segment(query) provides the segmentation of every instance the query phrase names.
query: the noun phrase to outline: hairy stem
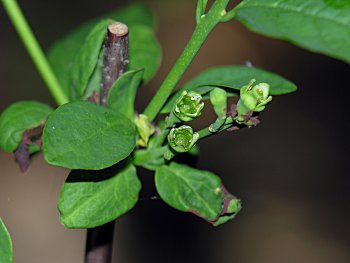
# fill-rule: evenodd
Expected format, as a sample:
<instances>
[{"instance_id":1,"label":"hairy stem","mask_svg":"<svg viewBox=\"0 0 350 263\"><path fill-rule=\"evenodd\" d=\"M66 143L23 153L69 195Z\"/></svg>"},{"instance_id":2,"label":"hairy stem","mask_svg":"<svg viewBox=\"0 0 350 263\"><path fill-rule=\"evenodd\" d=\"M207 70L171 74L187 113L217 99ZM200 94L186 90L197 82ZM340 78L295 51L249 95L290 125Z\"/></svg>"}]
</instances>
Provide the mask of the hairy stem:
<instances>
[{"instance_id":1,"label":"hairy stem","mask_svg":"<svg viewBox=\"0 0 350 263\"><path fill-rule=\"evenodd\" d=\"M161 86L145 110L144 113L152 122L158 114L169 97L172 91L196 55L206 39L215 26L219 23L222 18L226 13L225 9L230 0L216 0L207 14L201 18L197 25L193 34L187 45L180 56L175 64L168 74Z\"/></svg>"},{"instance_id":2,"label":"hairy stem","mask_svg":"<svg viewBox=\"0 0 350 263\"><path fill-rule=\"evenodd\" d=\"M126 71L128 63L128 45L129 41L128 34L128 28L124 23L116 22L108 26L105 44L103 63L102 81L101 85L100 102L101 105L106 106L107 102L108 93L111 87L116 80Z\"/></svg>"},{"instance_id":3,"label":"hairy stem","mask_svg":"<svg viewBox=\"0 0 350 263\"><path fill-rule=\"evenodd\" d=\"M60 105L68 102L69 100L65 93L64 93L45 56L39 44L25 18L22 13L20 8L15 0L1 0L3 5L23 43L36 67L58 105Z\"/></svg>"}]
</instances>

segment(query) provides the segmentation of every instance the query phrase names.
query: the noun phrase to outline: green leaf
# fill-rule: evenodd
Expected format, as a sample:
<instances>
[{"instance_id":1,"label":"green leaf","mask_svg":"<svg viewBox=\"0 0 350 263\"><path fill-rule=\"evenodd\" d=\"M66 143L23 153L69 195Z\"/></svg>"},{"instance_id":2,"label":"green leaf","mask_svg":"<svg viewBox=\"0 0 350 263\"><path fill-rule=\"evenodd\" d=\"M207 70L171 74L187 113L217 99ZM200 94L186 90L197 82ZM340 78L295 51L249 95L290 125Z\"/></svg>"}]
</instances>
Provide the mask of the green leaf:
<instances>
[{"instance_id":1,"label":"green leaf","mask_svg":"<svg viewBox=\"0 0 350 263\"><path fill-rule=\"evenodd\" d=\"M91 20L85 23L55 43L50 49L48 55L49 61L65 92L71 99L75 99L75 95L71 89L71 70L77 54L84 43L87 36L93 27L103 18L108 18L125 23L129 26L140 24L153 28L155 23L152 15L148 9L141 4L133 4L114 12L107 14L101 18ZM140 43L141 47L144 44Z\"/></svg>"},{"instance_id":2,"label":"green leaf","mask_svg":"<svg viewBox=\"0 0 350 263\"><path fill-rule=\"evenodd\" d=\"M12 263L13 261L13 250L12 243L10 235L3 222L1 218L0 219L0 262L3 263Z\"/></svg>"},{"instance_id":3,"label":"green leaf","mask_svg":"<svg viewBox=\"0 0 350 263\"><path fill-rule=\"evenodd\" d=\"M315 0L311 1L299 0L243 0L235 9L235 18L241 22L251 30L271 37L286 40L311 51L322 53L345 61L350 64L350 0Z\"/></svg>"},{"instance_id":4,"label":"green leaf","mask_svg":"<svg viewBox=\"0 0 350 263\"><path fill-rule=\"evenodd\" d=\"M84 42L76 56L72 67L71 74L72 88L76 93L78 98L82 98L88 85L90 79L93 74L98 61L99 57L106 34L108 25L111 23L111 20L103 20L96 24L86 38Z\"/></svg>"},{"instance_id":5,"label":"green leaf","mask_svg":"<svg viewBox=\"0 0 350 263\"><path fill-rule=\"evenodd\" d=\"M104 170L96 171L73 170L69 175L61 191L58 203L58 208L60 213L61 223L68 228L90 228L102 225L119 217L134 207L138 199L138 195L142 185L137 177L135 168L131 163L123 162L115 166Z\"/></svg>"},{"instance_id":6,"label":"green leaf","mask_svg":"<svg viewBox=\"0 0 350 263\"><path fill-rule=\"evenodd\" d=\"M253 68L242 66L223 66L209 69L203 72L189 82L187 83L170 98L162 110L162 113L166 113L170 111L174 103L183 90L190 91L195 91L201 93L210 91L217 87L224 88L230 92L238 90L245 85L252 79L256 79L257 83L264 82L270 84L270 95L280 95L290 93L297 90L297 88L295 84L273 73L254 67Z\"/></svg>"},{"instance_id":7,"label":"green leaf","mask_svg":"<svg viewBox=\"0 0 350 263\"><path fill-rule=\"evenodd\" d=\"M135 146L135 139L136 133L134 125L128 118L114 110L108 109L89 102L81 101L77 101L60 106L55 112L51 114L44 128L43 135L43 150L46 161L51 164L72 169L79 169L96 170L108 167L126 158L133 150Z\"/></svg>"},{"instance_id":8,"label":"green leaf","mask_svg":"<svg viewBox=\"0 0 350 263\"><path fill-rule=\"evenodd\" d=\"M162 147L156 148L151 148L139 150L135 151L133 157L133 163L138 166L140 166L152 171L156 170L156 168L162 165L164 165L165 161L164 156L165 152L169 149L167 145Z\"/></svg>"},{"instance_id":9,"label":"green leaf","mask_svg":"<svg viewBox=\"0 0 350 263\"><path fill-rule=\"evenodd\" d=\"M136 95L137 90L141 83L143 74L143 70L139 70L137 71L130 71L125 73L117 79L117 80L112 86L110 90L108 95L107 102L109 108L117 110L121 113L128 117L133 122L135 113L134 112L134 103Z\"/></svg>"},{"instance_id":10,"label":"green leaf","mask_svg":"<svg viewBox=\"0 0 350 263\"><path fill-rule=\"evenodd\" d=\"M217 219L222 209L222 200L221 179L211 172L199 170L173 162L168 166L164 165L157 168L155 176L155 182L157 190L161 198L169 205L181 211L194 213L199 216L209 221Z\"/></svg>"},{"instance_id":11,"label":"green leaf","mask_svg":"<svg viewBox=\"0 0 350 263\"><path fill-rule=\"evenodd\" d=\"M18 146L22 138L23 133L28 129L37 127L41 124L43 124L48 116L53 110L50 106L39 102L31 101L21 101L13 104L7 108L3 111L0 117L0 148L7 152L11 152L15 150Z\"/></svg>"},{"instance_id":12,"label":"green leaf","mask_svg":"<svg viewBox=\"0 0 350 263\"><path fill-rule=\"evenodd\" d=\"M154 75L157 71L160 65L161 61L161 48L156 38L152 29L146 26L142 25L129 25L129 32L129 70L135 70L144 69L144 73L143 78L144 83L148 82Z\"/></svg>"}]
</instances>

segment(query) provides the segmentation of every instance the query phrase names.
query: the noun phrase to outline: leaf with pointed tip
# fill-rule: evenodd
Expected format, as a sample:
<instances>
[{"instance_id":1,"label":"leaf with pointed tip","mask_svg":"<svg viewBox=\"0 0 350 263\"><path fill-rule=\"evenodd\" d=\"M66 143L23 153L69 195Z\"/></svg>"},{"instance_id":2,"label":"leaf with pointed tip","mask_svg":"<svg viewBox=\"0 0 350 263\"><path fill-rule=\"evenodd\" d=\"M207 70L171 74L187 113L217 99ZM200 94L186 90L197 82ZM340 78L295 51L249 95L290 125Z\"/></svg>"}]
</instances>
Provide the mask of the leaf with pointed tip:
<instances>
[{"instance_id":1,"label":"leaf with pointed tip","mask_svg":"<svg viewBox=\"0 0 350 263\"><path fill-rule=\"evenodd\" d=\"M99 170L110 166L128 157L135 147L135 142L136 130L134 125L128 118L114 110L108 109L86 101L76 101L61 106L54 112L49 117L43 131L43 150L46 161L51 164L72 169L76 169Z\"/></svg>"},{"instance_id":2,"label":"leaf with pointed tip","mask_svg":"<svg viewBox=\"0 0 350 263\"><path fill-rule=\"evenodd\" d=\"M208 93L209 92L217 87L224 88L228 93L239 89L243 86L248 84L251 79L256 79L258 83L264 82L270 84L270 95L280 95L290 93L297 90L297 86L293 83L276 74L255 67L235 66L222 66L220 67L210 68L201 73L186 84L170 98L162 110L162 113L170 112L172 106L183 90L190 91L194 91L203 93L203 90Z\"/></svg>"},{"instance_id":3,"label":"leaf with pointed tip","mask_svg":"<svg viewBox=\"0 0 350 263\"><path fill-rule=\"evenodd\" d=\"M299 46L315 52L319 52L344 61L350 63L350 0L315 0L311 1L299 0L243 0L235 9L235 18L241 22L252 31L271 37L289 41Z\"/></svg>"},{"instance_id":4,"label":"leaf with pointed tip","mask_svg":"<svg viewBox=\"0 0 350 263\"><path fill-rule=\"evenodd\" d=\"M137 177L135 168L131 163L123 162L107 169L96 171L74 170L70 173L62 188L58 203L58 208L60 213L61 223L68 228L90 228L99 226L114 220L129 211L136 203L138 199L138 195L142 185Z\"/></svg>"},{"instance_id":5,"label":"leaf with pointed tip","mask_svg":"<svg viewBox=\"0 0 350 263\"><path fill-rule=\"evenodd\" d=\"M134 112L134 103L136 95L137 90L141 83L143 74L143 70L139 70L137 71L129 71L120 76L112 86L109 92L107 100L109 102L107 103L109 108L114 109L123 114L131 120L133 121L135 113Z\"/></svg>"},{"instance_id":6,"label":"leaf with pointed tip","mask_svg":"<svg viewBox=\"0 0 350 263\"><path fill-rule=\"evenodd\" d=\"M13 104L3 111L0 117L0 148L7 152L13 152L18 146L22 138L23 133L27 130L38 126L44 122L48 116L53 110L50 106L39 102L33 101L21 101Z\"/></svg>"},{"instance_id":7,"label":"leaf with pointed tip","mask_svg":"<svg viewBox=\"0 0 350 263\"><path fill-rule=\"evenodd\" d=\"M0 219L0 262L3 263L12 263L13 261L13 248L11 238L9 233L7 229L1 218Z\"/></svg>"},{"instance_id":8,"label":"leaf with pointed tip","mask_svg":"<svg viewBox=\"0 0 350 263\"><path fill-rule=\"evenodd\" d=\"M181 211L187 212L191 212L203 218L208 221L213 221L218 217L222 209L222 200L221 181L219 177L212 173L207 171L198 170L185 165L179 164L172 162L169 166L164 165L156 169L155 182L157 190L161 198L169 205Z\"/></svg>"}]
</instances>

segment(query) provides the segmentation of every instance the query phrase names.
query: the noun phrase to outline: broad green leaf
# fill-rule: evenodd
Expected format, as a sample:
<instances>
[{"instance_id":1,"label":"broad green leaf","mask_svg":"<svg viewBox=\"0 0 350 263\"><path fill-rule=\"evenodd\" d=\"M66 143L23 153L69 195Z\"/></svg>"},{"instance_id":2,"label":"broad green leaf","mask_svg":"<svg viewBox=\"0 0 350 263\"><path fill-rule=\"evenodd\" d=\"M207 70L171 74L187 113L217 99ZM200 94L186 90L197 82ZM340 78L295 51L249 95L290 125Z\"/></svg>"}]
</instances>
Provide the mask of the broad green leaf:
<instances>
[{"instance_id":1,"label":"broad green leaf","mask_svg":"<svg viewBox=\"0 0 350 263\"><path fill-rule=\"evenodd\" d=\"M54 110L51 107L45 104L39 102L33 101L21 101L15 103L11 105L3 111L0 117L0 148L7 152L11 152L15 150L18 146L22 138L23 133L28 129L34 128L44 123L49 114Z\"/></svg>"},{"instance_id":2,"label":"broad green leaf","mask_svg":"<svg viewBox=\"0 0 350 263\"><path fill-rule=\"evenodd\" d=\"M217 87L224 88L228 91L228 96L233 90L238 90L243 86L248 84L251 79L256 79L257 83L264 82L268 83L270 86L270 95L281 95L296 91L297 88L295 84L275 74L255 67L235 66L223 66L208 69L203 72L186 84L170 98L162 110L162 113L166 113L170 111L172 106L179 95L183 90L201 92L199 93L209 92Z\"/></svg>"},{"instance_id":3,"label":"broad green leaf","mask_svg":"<svg viewBox=\"0 0 350 263\"><path fill-rule=\"evenodd\" d=\"M155 176L155 182L157 190L161 198L169 205L181 211L187 212L191 212L209 221L217 219L222 209L222 200L221 179L211 172L199 170L173 162L168 166L164 165L157 168Z\"/></svg>"},{"instance_id":4,"label":"broad green leaf","mask_svg":"<svg viewBox=\"0 0 350 263\"><path fill-rule=\"evenodd\" d=\"M12 263L13 261L13 250L12 243L10 235L3 222L1 218L0 219L0 262L3 263Z\"/></svg>"},{"instance_id":5,"label":"broad green leaf","mask_svg":"<svg viewBox=\"0 0 350 263\"><path fill-rule=\"evenodd\" d=\"M133 165L124 162L107 169L96 171L73 170L69 175L61 191L58 203L58 208L60 213L61 223L68 228L90 228L102 225L116 219L131 209L136 203L138 199L138 195L141 188L141 184L136 174L136 170Z\"/></svg>"},{"instance_id":6,"label":"broad green leaf","mask_svg":"<svg viewBox=\"0 0 350 263\"><path fill-rule=\"evenodd\" d=\"M154 75L157 71L160 65L161 61L161 48L156 38L152 29L144 25L130 25L129 30L129 66L129 70L135 70L144 69L144 73L143 78L144 83L148 82Z\"/></svg>"},{"instance_id":7,"label":"broad green leaf","mask_svg":"<svg viewBox=\"0 0 350 263\"><path fill-rule=\"evenodd\" d=\"M114 110L108 109L89 102L81 101L77 101L60 106L55 112L50 115L44 128L43 135L43 150L46 161L51 164L72 169L76 169L99 170L110 166L126 158L133 150L135 146L135 139L136 133L134 125L128 118Z\"/></svg>"},{"instance_id":8,"label":"broad green leaf","mask_svg":"<svg viewBox=\"0 0 350 263\"><path fill-rule=\"evenodd\" d=\"M118 78L116 82L112 86L110 90L108 95L107 102L109 108L117 110L121 113L128 117L133 122L135 113L134 112L134 103L136 95L137 90L141 83L143 74L143 70L139 70L137 71L131 71L127 72Z\"/></svg>"},{"instance_id":9,"label":"broad green leaf","mask_svg":"<svg viewBox=\"0 0 350 263\"><path fill-rule=\"evenodd\" d=\"M241 22L251 30L271 37L289 41L299 46L315 52L319 52L345 61L350 64L350 0L314 0L310 1L302 0L243 0L235 9L235 18Z\"/></svg>"},{"instance_id":10,"label":"broad green leaf","mask_svg":"<svg viewBox=\"0 0 350 263\"><path fill-rule=\"evenodd\" d=\"M98 62L100 53L104 42L108 26L112 21L107 19L101 21L97 24L93 28L89 33L76 56L72 66L71 75L72 87L71 89L75 91L77 95L77 98L82 98L88 85L89 81L93 74L96 66Z\"/></svg>"},{"instance_id":11,"label":"broad green leaf","mask_svg":"<svg viewBox=\"0 0 350 263\"><path fill-rule=\"evenodd\" d=\"M81 47L83 45L88 34L95 25L103 18L108 18L125 23L129 26L133 25L140 24L153 28L155 23L152 15L148 9L141 4L133 4L131 5L112 13L107 14L101 18L94 19L85 23L55 43L48 52L48 59L65 92L72 100L76 97L71 91L71 71L75 58Z\"/></svg>"}]
</instances>

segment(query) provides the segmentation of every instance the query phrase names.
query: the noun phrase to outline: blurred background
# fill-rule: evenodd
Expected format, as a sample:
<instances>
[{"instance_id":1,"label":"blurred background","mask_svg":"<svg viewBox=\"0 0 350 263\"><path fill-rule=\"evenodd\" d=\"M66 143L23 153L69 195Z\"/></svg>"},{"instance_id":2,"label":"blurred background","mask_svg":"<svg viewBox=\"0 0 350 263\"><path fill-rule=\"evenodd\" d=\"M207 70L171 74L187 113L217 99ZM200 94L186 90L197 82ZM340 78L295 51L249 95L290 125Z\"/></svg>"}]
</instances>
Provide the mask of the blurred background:
<instances>
[{"instance_id":1,"label":"blurred background","mask_svg":"<svg viewBox=\"0 0 350 263\"><path fill-rule=\"evenodd\" d=\"M275 72L296 83L300 89L295 93L287 96L275 97L261 116L262 123L258 127L231 133L224 133L200 142L202 152L198 161L198 167L212 171L221 176L228 189L243 200L243 209L236 219L222 226L215 228L193 215L175 211L160 200L143 200L130 212L117 220L115 233L114 262L169 262L214 262L221 263L232 262L263 263L292 262L307 263L350 262L350 219L349 164L349 65L322 55L313 54L284 42L269 39L251 33L236 21L218 25L183 78L182 83L209 67L221 65L242 64L248 59L255 66ZM0 214L14 239L15 263L83 263L86 230L68 230L60 225L56 204L60 188L69 171L47 165L40 154L34 157L29 171L24 175L20 173L12 154L0 152ZM1 6L0 11L0 111L12 103L21 100L38 100L54 105L53 101L19 40ZM82 22L124 5L129 1L92 1L19 1L40 42L45 50L57 39ZM163 48L163 64L157 76L143 90L137 101L140 112L150 99L189 38L194 27L195 1L182 0L172 1L144 0L157 18L158 23L157 36ZM140 196L145 197L156 194L152 184L153 175L143 172L142 180L145 186ZM215 118L212 110L208 106L203 119L194 123L198 130Z\"/></svg>"}]
</instances>

